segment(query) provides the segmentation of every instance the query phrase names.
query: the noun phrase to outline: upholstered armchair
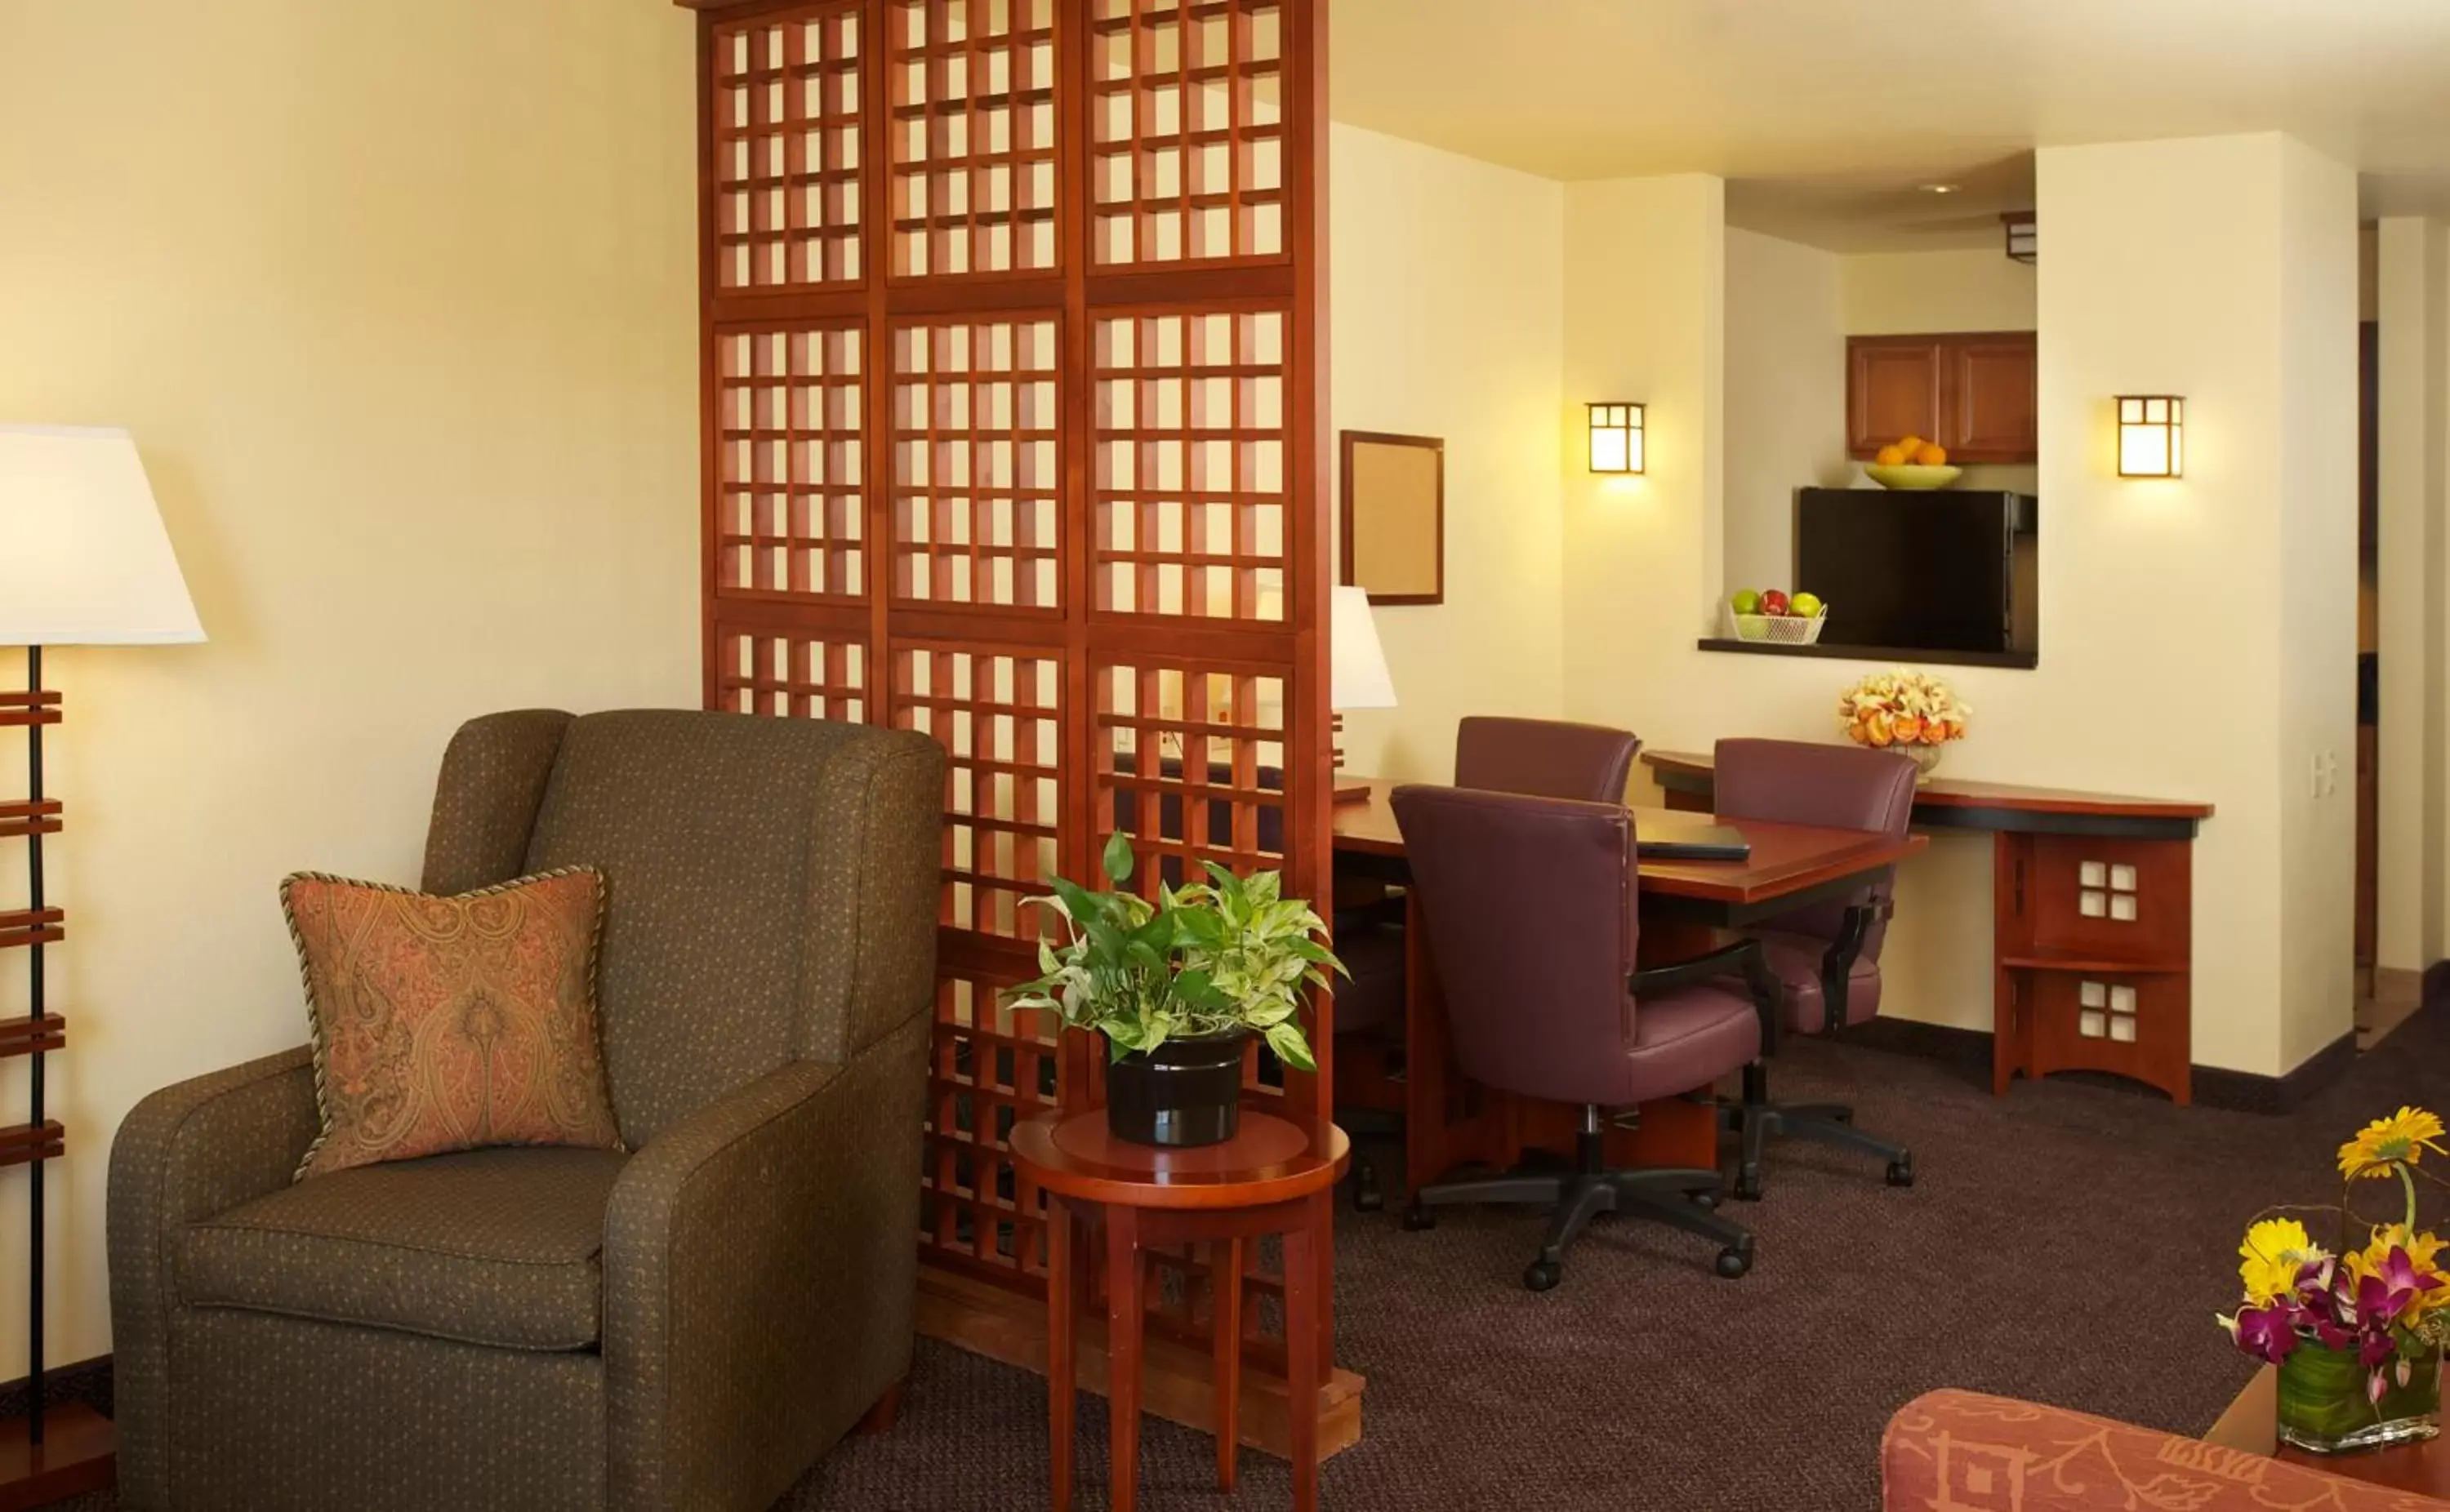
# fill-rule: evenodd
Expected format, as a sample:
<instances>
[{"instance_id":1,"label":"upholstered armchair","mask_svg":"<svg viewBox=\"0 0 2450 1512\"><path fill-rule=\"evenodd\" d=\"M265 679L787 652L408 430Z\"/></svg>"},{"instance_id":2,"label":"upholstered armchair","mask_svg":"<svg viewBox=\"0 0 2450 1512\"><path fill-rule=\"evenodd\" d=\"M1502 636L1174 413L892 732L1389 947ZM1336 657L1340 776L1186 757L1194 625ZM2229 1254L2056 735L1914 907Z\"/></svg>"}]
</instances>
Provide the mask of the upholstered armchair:
<instances>
[{"instance_id":1,"label":"upholstered armchair","mask_svg":"<svg viewBox=\"0 0 2450 1512\"><path fill-rule=\"evenodd\" d=\"M911 1359L924 1087L939 886L943 755L927 738L856 727L708 713L521 711L465 725L444 757L425 855L423 888L454 894L564 864L592 863L608 879L597 990L611 1098L627 1152L551 1148L491 1149L292 1179L319 1124L311 1064L303 1047L171 1087L135 1108L112 1149L108 1209L122 1498L140 1508L763 1509L898 1384Z\"/></svg>"}]
</instances>

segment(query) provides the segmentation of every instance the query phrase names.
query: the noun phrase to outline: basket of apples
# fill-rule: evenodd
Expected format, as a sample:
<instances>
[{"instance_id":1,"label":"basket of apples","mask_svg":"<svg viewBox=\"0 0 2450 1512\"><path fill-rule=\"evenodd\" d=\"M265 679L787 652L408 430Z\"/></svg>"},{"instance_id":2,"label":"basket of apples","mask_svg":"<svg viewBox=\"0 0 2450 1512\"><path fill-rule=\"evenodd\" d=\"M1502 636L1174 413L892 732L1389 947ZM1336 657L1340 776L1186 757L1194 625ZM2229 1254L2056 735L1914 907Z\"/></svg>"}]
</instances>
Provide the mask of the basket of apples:
<instances>
[{"instance_id":1,"label":"basket of apples","mask_svg":"<svg viewBox=\"0 0 2450 1512\"><path fill-rule=\"evenodd\" d=\"M1865 747L1896 750L1915 760L1920 780L1936 766L1946 745L1964 738L1972 711L1940 678L1900 668L1888 672L1867 675L1839 696L1838 711L1839 727L1851 741Z\"/></svg>"},{"instance_id":2,"label":"basket of apples","mask_svg":"<svg viewBox=\"0 0 2450 1512\"><path fill-rule=\"evenodd\" d=\"M1801 591L1791 597L1779 590L1758 591L1746 589L1730 596L1728 613L1736 639L1790 645L1811 645L1817 641L1826 618L1826 605L1815 594Z\"/></svg>"}]
</instances>

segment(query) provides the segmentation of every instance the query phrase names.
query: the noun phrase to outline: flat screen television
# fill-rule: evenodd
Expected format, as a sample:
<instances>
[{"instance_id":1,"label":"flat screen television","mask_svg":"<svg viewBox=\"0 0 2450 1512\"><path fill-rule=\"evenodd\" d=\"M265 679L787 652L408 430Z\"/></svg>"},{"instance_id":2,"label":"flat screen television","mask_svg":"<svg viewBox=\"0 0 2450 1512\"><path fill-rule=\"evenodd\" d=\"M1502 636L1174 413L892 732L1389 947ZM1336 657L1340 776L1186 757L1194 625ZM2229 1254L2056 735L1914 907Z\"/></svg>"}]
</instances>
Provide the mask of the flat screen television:
<instances>
[{"instance_id":1,"label":"flat screen television","mask_svg":"<svg viewBox=\"0 0 2450 1512\"><path fill-rule=\"evenodd\" d=\"M1803 488L1797 494L1795 590L1815 592L1829 608L1818 645L1901 651L1940 650L2037 657L2038 500L2030 494L1985 491Z\"/></svg>"}]
</instances>

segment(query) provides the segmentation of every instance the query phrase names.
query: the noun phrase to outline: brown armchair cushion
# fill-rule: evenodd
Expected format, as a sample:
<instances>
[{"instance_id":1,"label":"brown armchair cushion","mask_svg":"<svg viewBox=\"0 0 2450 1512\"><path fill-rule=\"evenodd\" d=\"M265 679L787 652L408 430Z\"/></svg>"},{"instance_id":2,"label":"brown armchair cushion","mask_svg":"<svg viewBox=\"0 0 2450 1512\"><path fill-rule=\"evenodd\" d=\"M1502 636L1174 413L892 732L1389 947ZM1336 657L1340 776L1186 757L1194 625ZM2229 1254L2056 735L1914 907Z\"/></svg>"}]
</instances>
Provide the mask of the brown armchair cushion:
<instances>
[{"instance_id":1,"label":"brown armchair cushion","mask_svg":"<svg viewBox=\"0 0 2450 1512\"><path fill-rule=\"evenodd\" d=\"M561 1145L621 1149L610 1103L596 1022L594 971L603 899L602 878L591 868L573 867L448 899L306 873L284 880L281 893L306 985L321 1132L299 1169L301 1179L380 1162L496 1145Z\"/></svg>"},{"instance_id":2,"label":"brown armchair cushion","mask_svg":"<svg viewBox=\"0 0 2450 1512\"><path fill-rule=\"evenodd\" d=\"M178 1240L179 1288L183 1302L401 1330L496 1347L549 1350L589 1348L601 1338L603 1224L612 1188L628 1157L613 1151L510 1147L366 1167L295 1185L184 1228Z\"/></svg>"}]
</instances>

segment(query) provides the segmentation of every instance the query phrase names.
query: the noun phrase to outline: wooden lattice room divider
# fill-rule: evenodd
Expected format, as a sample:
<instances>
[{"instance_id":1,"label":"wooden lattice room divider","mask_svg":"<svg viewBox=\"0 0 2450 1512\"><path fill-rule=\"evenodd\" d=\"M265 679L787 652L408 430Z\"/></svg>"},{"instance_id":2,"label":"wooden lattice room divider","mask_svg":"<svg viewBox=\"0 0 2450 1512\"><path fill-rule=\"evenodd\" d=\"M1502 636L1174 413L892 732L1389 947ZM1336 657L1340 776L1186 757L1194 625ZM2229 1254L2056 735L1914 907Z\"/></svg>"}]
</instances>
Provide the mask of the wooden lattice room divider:
<instances>
[{"instance_id":1,"label":"wooden lattice room divider","mask_svg":"<svg viewBox=\"0 0 2450 1512\"><path fill-rule=\"evenodd\" d=\"M1086 879L1112 832L1134 835L1145 888L1211 859L1243 871L1281 866L1290 891L1324 901L1332 888L1326 647L1329 535L1320 481L1325 437L1325 0L681 0L700 14L705 391L706 695L710 708L890 724L933 734L949 751L941 943L921 1249L931 1270L1028 1297L1043 1293L1043 1231L1037 1194L1019 1191L1003 1137L1017 1117L1102 1097L1096 1047L1001 1006L997 989L1029 976L1044 911L1022 906L1058 873ZM1327 1118L1328 1004L1312 1026L1321 1076L1251 1062L1252 1093ZM1191 1334L1213 1284L1189 1255L1162 1258L1152 1289L1159 1328ZM1253 1360L1281 1368L1281 1345L1263 1336L1278 1281L1246 1276Z\"/></svg>"}]
</instances>

